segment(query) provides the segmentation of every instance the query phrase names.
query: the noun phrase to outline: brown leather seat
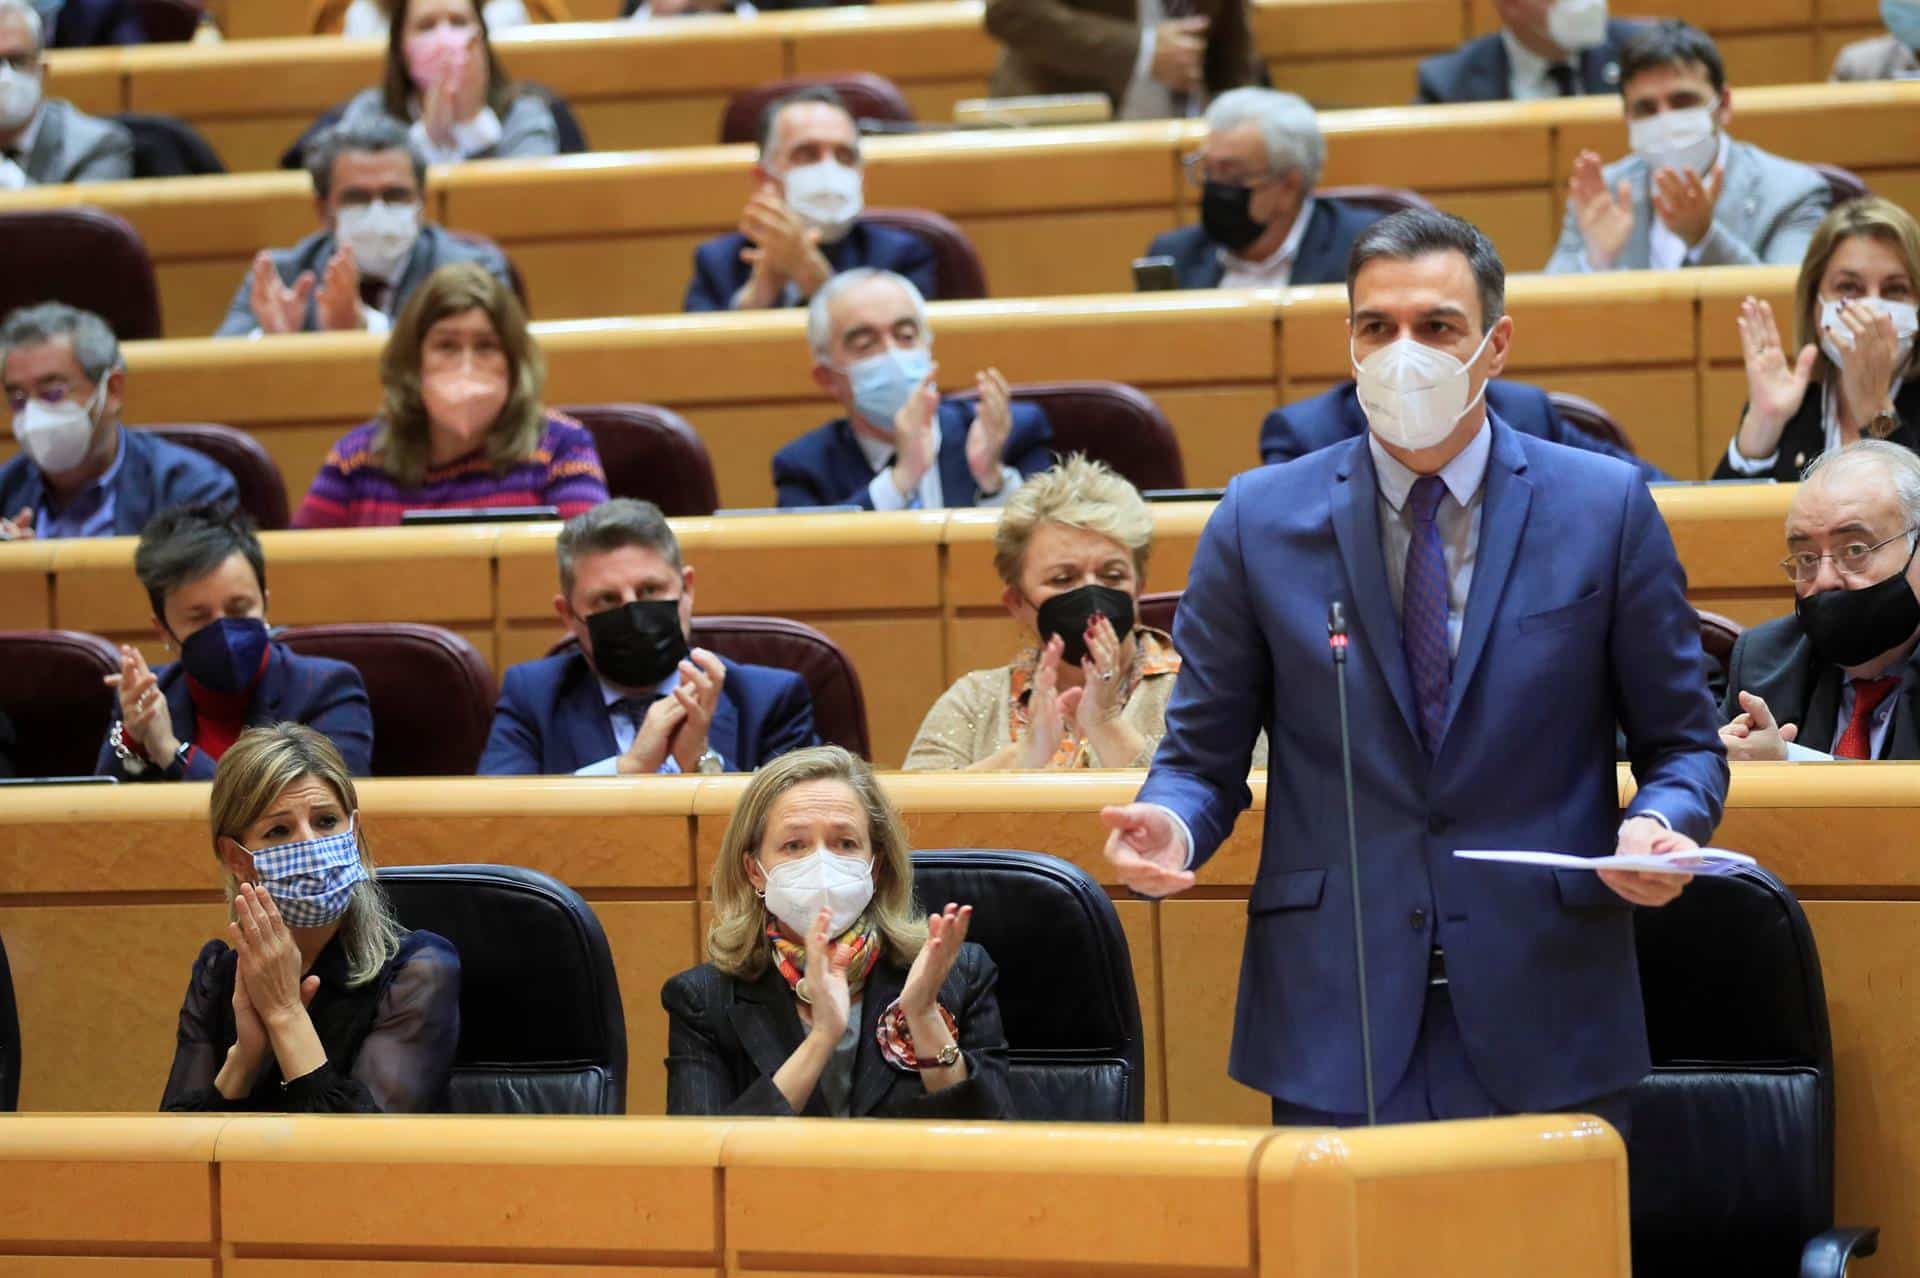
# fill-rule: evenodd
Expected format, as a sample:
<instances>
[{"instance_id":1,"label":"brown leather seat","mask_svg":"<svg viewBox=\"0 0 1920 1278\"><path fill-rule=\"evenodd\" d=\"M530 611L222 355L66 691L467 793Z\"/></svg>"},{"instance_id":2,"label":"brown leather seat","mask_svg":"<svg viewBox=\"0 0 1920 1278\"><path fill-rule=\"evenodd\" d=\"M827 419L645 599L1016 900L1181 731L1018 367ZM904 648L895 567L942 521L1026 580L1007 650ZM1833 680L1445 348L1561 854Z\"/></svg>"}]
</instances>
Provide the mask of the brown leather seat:
<instances>
[{"instance_id":1,"label":"brown leather seat","mask_svg":"<svg viewBox=\"0 0 1920 1278\"><path fill-rule=\"evenodd\" d=\"M1862 178L1851 170L1835 165L1823 163L1814 163L1810 166L1819 172L1829 187L1832 203L1836 207L1843 203L1870 195L1870 189Z\"/></svg>"},{"instance_id":2,"label":"brown leather seat","mask_svg":"<svg viewBox=\"0 0 1920 1278\"><path fill-rule=\"evenodd\" d=\"M1178 605L1183 591L1169 591L1141 595L1137 602L1139 623L1147 627L1169 633L1173 628Z\"/></svg>"},{"instance_id":3,"label":"brown leather seat","mask_svg":"<svg viewBox=\"0 0 1920 1278\"><path fill-rule=\"evenodd\" d=\"M366 686L374 724L372 775L381 777L471 775L475 772L489 732L496 684L484 659L466 638L437 626L409 623L346 623L283 628L276 637L299 654L340 660L357 668Z\"/></svg>"},{"instance_id":4,"label":"brown leather seat","mask_svg":"<svg viewBox=\"0 0 1920 1278\"><path fill-rule=\"evenodd\" d=\"M228 426L205 423L182 423L134 427L200 453L219 463L236 479L240 506L261 530L282 530L288 526L288 500L282 474L267 449L249 434Z\"/></svg>"},{"instance_id":5,"label":"brown leather seat","mask_svg":"<svg viewBox=\"0 0 1920 1278\"><path fill-rule=\"evenodd\" d=\"M100 315L122 342L162 337L161 305L151 259L136 229L124 219L91 206L31 208L0 212L0 245L5 245L6 266L0 273L0 317L19 307L55 300Z\"/></svg>"},{"instance_id":6,"label":"brown leather seat","mask_svg":"<svg viewBox=\"0 0 1920 1278\"><path fill-rule=\"evenodd\" d=\"M1169 422L1153 400L1136 388L1118 382L1089 380L1030 383L1011 387L1015 401L1037 404L1045 410L1052 426L1054 452L1061 457L1077 452L1102 462L1140 489L1177 489L1185 486L1184 468L1178 441ZM978 397L971 389L952 398L972 402Z\"/></svg>"},{"instance_id":7,"label":"brown leather seat","mask_svg":"<svg viewBox=\"0 0 1920 1278\"><path fill-rule=\"evenodd\" d=\"M19 776L76 776L93 774L98 754L116 710L117 696L102 680L120 669L116 646L97 636L65 630L0 631L0 708L12 722L16 741L15 766Z\"/></svg>"},{"instance_id":8,"label":"brown leather seat","mask_svg":"<svg viewBox=\"0 0 1920 1278\"><path fill-rule=\"evenodd\" d=\"M935 257L937 299L942 301L980 299L989 296L984 266L971 240L958 226L941 214L929 210L902 208L869 208L863 212L862 219L916 235L929 244Z\"/></svg>"},{"instance_id":9,"label":"brown leather seat","mask_svg":"<svg viewBox=\"0 0 1920 1278\"><path fill-rule=\"evenodd\" d=\"M1432 211L1436 207L1424 197L1409 189L1371 185L1353 185L1337 187L1323 187L1313 192L1316 196L1336 199L1344 203L1389 215L1400 211L1419 210Z\"/></svg>"},{"instance_id":10,"label":"brown leather seat","mask_svg":"<svg viewBox=\"0 0 1920 1278\"><path fill-rule=\"evenodd\" d=\"M901 90L890 80L877 74L861 71L795 77L771 82L735 93L724 108L720 131L721 144L757 142L763 113L772 102L806 89L825 86L839 94L856 121L868 119L911 124L915 117Z\"/></svg>"},{"instance_id":11,"label":"brown leather seat","mask_svg":"<svg viewBox=\"0 0 1920 1278\"><path fill-rule=\"evenodd\" d=\"M1604 409L1592 401L1566 392L1551 391L1548 396L1555 413L1587 434L1637 455L1631 440L1616 420Z\"/></svg>"},{"instance_id":12,"label":"brown leather seat","mask_svg":"<svg viewBox=\"0 0 1920 1278\"><path fill-rule=\"evenodd\" d=\"M556 411L575 418L592 433L611 496L650 500L670 517L713 515L719 503L711 459L704 443L686 420L668 409L648 404L618 403L559 407Z\"/></svg>"},{"instance_id":13,"label":"brown leather seat","mask_svg":"<svg viewBox=\"0 0 1920 1278\"><path fill-rule=\"evenodd\" d=\"M803 623L780 617L714 615L694 617L691 642L734 662L766 666L796 673L806 682L812 703L816 731L823 743L839 745L864 758L871 758L870 737L862 688L857 670L844 651L831 638ZM548 656L575 650L577 646L571 635L551 646Z\"/></svg>"},{"instance_id":14,"label":"brown leather seat","mask_svg":"<svg viewBox=\"0 0 1920 1278\"><path fill-rule=\"evenodd\" d=\"M1697 610L1701 640L1708 660L1716 668L1723 684L1730 669L1731 656L1735 643L1744 632L1744 627L1739 623L1721 614Z\"/></svg>"}]
</instances>

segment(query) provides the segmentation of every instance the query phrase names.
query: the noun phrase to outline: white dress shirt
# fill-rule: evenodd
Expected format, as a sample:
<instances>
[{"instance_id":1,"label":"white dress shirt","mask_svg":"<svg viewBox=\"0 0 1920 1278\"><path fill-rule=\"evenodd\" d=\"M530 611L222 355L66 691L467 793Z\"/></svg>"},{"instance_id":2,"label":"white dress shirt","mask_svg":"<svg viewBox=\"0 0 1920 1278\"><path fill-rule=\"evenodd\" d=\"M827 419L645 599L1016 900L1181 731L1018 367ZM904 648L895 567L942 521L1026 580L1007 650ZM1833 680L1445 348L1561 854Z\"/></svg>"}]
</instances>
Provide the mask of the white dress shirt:
<instances>
[{"instance_id":1,"label":"white dress shirt","mask_svg":"<svg viewBox=\"0 0 1920 1278\"><path fill-rule=\"evenodd\" d=\"M1572 70L1578 89L1579 69L1574 56L1559 63L1552 62L1528 49L1503 26L1500 34L1509 62L1508 90L1510 99L1517 101L1551 99L1563 96L1549 71L1556 65L1567 65Z\"/></svg>"},{"instance_id":2,"label":"white dress shirt","mask_svg":"<svg viewBox=\"0 0 1920 1278\"><path fill-rule=\"evenodd\" d=\"M876 511L892 511L912 508L932 510L945 508L944 489L937 461L943 437L937 416L932 426L932 448L936 461L924 474L912 497L903 496L893 482L891 467L896 451L893 441L873 438L855 428L854 437L874 476L868 487L868 494ZM990 497L976 493L976 507L1003 507L1024 478L1017 469L1004 463L1000 467L1001 483L998 492Z\"/></svg>"},{"instance_id":3,"label":"white dress shirt","mask_svg":"<svg viewBox=\"0 0 1920 1278\"><path fill-rule=\"evenodd\" d=\"M1285 287L1290 283L1299 248L1316 204L1310 194L1300 208L1285 240L1272 254L1258 261L1244 259L1223 248L1217 250L1224 272L1219 285L1222 289L1237 288Z\"/></svg>"},{"instance_id":4,"label":"white dress shirt","mask_svg":"<svg viewBox=\"0 0 1920 1278\"><path fill-rule=\"evenodd\" d=\"M16 152L21 158L18 163L6 158L0 158L0 190L19 190L35 184L25 171L25 161L32 153L44 115L44 102L35 109L33 115L16 139L6 149Z\"/></svg>"},{"instance_id":5,"label":"white dress shirt","mask_svg":"<svg viewBox=\"0 0 1920 1278\"><path fill-rule=\"evenodd\" d=\"M624 707L616 708L621 701L632 699L632 694L615 688L602 680L598 680L616 745L615 754L576 769L574 776L605 776L618 775L617 761L633 746L640 724ZM662 696L670 696L682 679L676 668L656 686L655 692ZM680 770L674 757L668 753L659 770L660 775L678 774Z\"/></svg>"}]
</instances>

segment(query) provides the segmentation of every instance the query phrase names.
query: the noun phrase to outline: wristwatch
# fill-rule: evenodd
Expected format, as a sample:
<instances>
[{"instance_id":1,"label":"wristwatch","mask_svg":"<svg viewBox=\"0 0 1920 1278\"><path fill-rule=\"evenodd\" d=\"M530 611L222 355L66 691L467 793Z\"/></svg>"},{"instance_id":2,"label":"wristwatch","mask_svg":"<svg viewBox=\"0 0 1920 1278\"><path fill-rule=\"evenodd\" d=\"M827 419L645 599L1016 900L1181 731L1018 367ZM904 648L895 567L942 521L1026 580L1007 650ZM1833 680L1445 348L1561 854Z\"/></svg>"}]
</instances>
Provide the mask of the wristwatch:
<instances>
[{"instance_id":1,"label":"wristwatch","mask_svg":"<svg viewBox=\"0 0 1920 1278\"><path fill-rule=\"evenodd\" d=\"M697 759L695 763L695 770L702 774L713 775L725 772L725 763L721 756L709 746Z\"/></svg>"},{"instance_id":2,"label":"wristwatch","mask_svg":"<svg viewBox=\"0 0 1920 1278\"><path fill-rule=\"evenodd\" d=\"M1889 437L1901 427L1901 420L1894 411L1882 411L1867 421L1861 430L1865 437L1883 440Z\"/></svg>"},{"instance_id":3,"label":"wristwatch","mask_svg":"<svg viewBox=\"0 0 1920 1278\"><path fill-rule=\"evenodd\" d=\"M939 1068L949 1068L958 1063L961 1057L961 1049L956 1042L949 1041L935 1056L929 1059L916 1059L917 1066L922 1069Z\"/></svg>"}]
</instances>

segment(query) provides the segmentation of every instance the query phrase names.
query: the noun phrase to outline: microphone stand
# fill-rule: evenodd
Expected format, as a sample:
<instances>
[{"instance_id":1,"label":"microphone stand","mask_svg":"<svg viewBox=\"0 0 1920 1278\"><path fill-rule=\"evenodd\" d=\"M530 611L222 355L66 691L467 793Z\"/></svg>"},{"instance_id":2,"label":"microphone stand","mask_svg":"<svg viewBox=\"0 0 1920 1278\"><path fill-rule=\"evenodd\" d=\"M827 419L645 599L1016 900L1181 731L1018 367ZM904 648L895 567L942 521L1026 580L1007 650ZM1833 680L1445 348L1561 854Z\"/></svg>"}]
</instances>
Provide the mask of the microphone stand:
<instances>
[{"instance_id":1,"label":"microphone stand","mask_svg":"<svg viewBox=\"0 0 1920 1278\"><path fill-rule=\"evenodd\" d=\"M1329 604L1327 624L1330 648L1336 675L1348 844L1348 859L1353 916L1353 926L1367 1125L1377 1125L1372 1043L1367 985L1361 888L1357 846L1357 812L1353 788L1352 755L1346 674L1349 639L1342 604L1336 601Z\"/></svg>"}]
</instances>

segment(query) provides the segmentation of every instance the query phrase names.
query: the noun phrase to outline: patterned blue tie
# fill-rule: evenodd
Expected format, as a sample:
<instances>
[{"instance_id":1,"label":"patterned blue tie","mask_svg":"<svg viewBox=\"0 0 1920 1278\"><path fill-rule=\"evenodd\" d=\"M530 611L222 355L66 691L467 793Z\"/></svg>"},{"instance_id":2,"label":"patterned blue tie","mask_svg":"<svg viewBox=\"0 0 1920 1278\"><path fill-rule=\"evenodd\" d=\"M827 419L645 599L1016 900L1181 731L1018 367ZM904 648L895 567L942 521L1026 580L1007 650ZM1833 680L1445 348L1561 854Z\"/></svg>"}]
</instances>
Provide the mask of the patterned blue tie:
<instances>
[{"instance_id":1,"label":"patterned blue tie","mask_svg":"<svg viewBox=\"0 0 1920 1278\"><path fill-rule=\"evenodd\" d=\"M1437 509L1447 490L1439 476L1423 476L1413 484L1408 503L1413 522L1405 567L1402 604L1403 650L1416 697L1426 745L1431 752L1440 739L1445 726L1452 666L1448 635L1449 588L1444 551L1436 520Z\"/></svg>"}]
</instances>

